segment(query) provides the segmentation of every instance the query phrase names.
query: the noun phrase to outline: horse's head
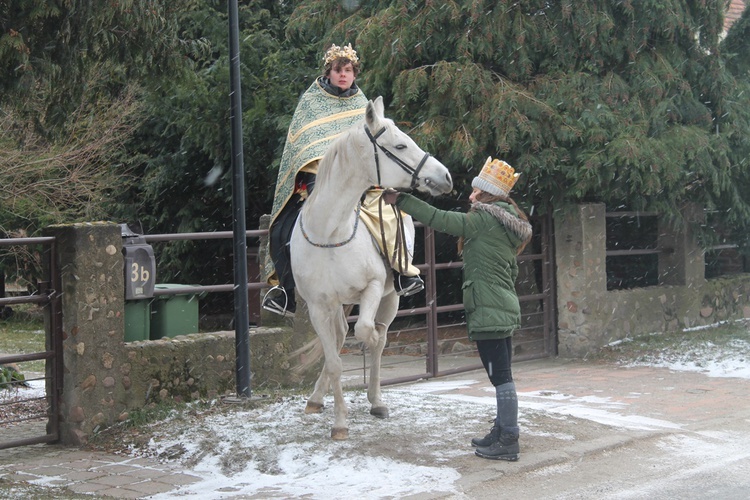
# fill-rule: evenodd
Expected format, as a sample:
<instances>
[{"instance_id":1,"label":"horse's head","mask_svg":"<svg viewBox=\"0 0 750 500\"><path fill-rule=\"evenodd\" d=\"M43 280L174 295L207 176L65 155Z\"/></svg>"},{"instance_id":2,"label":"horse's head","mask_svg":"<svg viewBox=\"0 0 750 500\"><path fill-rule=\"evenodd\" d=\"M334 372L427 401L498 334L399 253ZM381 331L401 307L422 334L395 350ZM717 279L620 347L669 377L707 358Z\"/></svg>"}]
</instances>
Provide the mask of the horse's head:
<instances>
[{"instance_id":1,"label":"horse's head","mask_svg":"<svg viewBox=\"0 0 750 500\"><path fill-rule=\"evenodd\" d=\"M365 130L372 144L373 159L377 173L377 183L382 186L393 188L412 188L435 195L450 193L452 189L452 178L447 168L439 161L423 150L405 133L398 128L393 121L384 117L384 106L382 96L367 103L365 118Z\"/></svg>"}]
</instances>

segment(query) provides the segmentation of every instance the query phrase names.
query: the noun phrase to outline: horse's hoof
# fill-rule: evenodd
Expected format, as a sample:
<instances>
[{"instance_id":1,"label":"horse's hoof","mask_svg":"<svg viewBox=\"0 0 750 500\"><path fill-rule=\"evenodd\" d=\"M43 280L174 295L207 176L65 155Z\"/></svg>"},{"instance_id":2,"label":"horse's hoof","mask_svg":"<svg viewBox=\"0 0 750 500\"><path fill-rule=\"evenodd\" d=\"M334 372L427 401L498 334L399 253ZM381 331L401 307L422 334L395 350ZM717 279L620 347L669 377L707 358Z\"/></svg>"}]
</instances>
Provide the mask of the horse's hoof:
<instances>
[{"instance_id":1,"label":"horse's hoof","mask_svg":"<svg viewBox=\"0 0 750 500\"><path fill-rule=\"evenodd\" d=\"M349 436L348 429L349 428L332 428L331 433L331 438L334 440L347 440Z\"/></svg>"},{"instance_id":2,"label":"horse's hoof","mask_svg":"<svg viewBox=\"0 0 750 500\"><path fill-rule=\"evenodd\" d=\"M322 403L320 403L312 402L308 401L305 410L305 414L310 414L321 413L324 406Z\"/></svg>"},{"instance_id":3,"label":"horse's hoof","mask_svg":"<svg viewBox=\"0 0 750 500\"><path fill-rule=\"evenodd\" d=\"M389 412L388 407L383 406L381 407L372 407L370 411L370 414L375 417L384 419L389 417Z\"/></svg>"}]
</instances>

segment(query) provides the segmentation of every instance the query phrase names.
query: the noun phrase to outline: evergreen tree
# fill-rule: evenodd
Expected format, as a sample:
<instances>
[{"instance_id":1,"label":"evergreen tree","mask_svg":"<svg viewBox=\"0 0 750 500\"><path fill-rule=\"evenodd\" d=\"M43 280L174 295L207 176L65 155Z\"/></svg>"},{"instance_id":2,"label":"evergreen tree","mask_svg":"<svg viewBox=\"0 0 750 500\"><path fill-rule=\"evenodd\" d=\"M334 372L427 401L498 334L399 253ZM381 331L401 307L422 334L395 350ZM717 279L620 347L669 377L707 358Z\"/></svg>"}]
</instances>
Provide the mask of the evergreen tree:
<instances>
[{"instance_id":1,"label":"evergreen tree","mask_svg":"<svg viewBox=\"0 0 750 500\"><path fill-rule=\"evenodd\" d=\"M523 174L515 193L539 208L560 207L569 202L605 202L608 207L657 211L679 222L680 207L689 200L724 211L735 227L747 230L750 219L750 192L735 181L747 171L750 95L745 89L746 77L727 72L720 42L725 4L724 0L558 1L362 1L354 11L345 9L347 2L316 0L302 2L290 20L289 30L305 39L353 41L365 67L359 81L368 96L384 95L391 112L412 136L451 168L461 192L487 156L504 158ZM736 53L747 54L747 37L737 38Z\"/></svg>"},{"instance_id":2,"label":"evergreen tree","mask_svg":"<svg viewBox=\"0 0 750 500\"><path fill-rule=\"evenodd\" d=\"M27 97L41 94L45 104L43 109L34 108L30 111L35 115L37 126L49 133L64 134L71 114L87 93L96 92L116 95L130 84L147 76L169 71L180 64L180 58L174 56L183 51L182 41L175 33L175 13L189 6L197 0L149 0L145 1L125 0L70 0L63 2L52 0L0 0L0 64L4 77L0 82L0 92L22 102ZM89 85L93 71L96 76L106 75L107 85L92 89Z\"/></svg>"},{"instance_id":3,"label":"evergreen tree","mask_svg":"<svg viewBox=\"0 0 750 500\"><path fill-rule=\"evenodd\" d=\"M137 224L147 233L230 231L232 227L232 190L229 97L228 15L225 2L206 0L183 12L178 19L179 31L186 40L203 40L209 50L193 56L190 64L165 78L155 78L147 85L145 104L149 116L129 143L121 161L133 173L131 180L113 201L110 211L120 219ZM284 42L284 28L292 6L273 1L250 1L239 5L241 77L243 106L244 162L246 173L247 226L251 229L258 228L260 216L269 212L272 201L278 163L289 122L299 96L314 76L313 49ZM206 243L174 242L161 248L159 267L162 280L180 273L180 280L227 282L231 277L231 259L216 259L231 255L231 239L222 243L214 241ZM212 270L211 276L203 275L207 259L224 268Z\"/></svg>"},{"instance_id":4,"label":"evergreen tree","mask_svg":"<svg viewBox=\"0 0 750 500\"><path fill-rule=\"evenodd\" d=\"M64 2L50 0L0 1L0 67L3 71L0 83L0 173L3 195L0 199L0 230L34 235L41 227L52 223L87 220L105 215L102 202L121 183L122 169L112 168L122 145L138 123L141 110L139 89L144 79L170 71L179 66L178 52L193 48L179 39L174 28L174 8L182 7L190 1L170 2L159 0L140 2L129 0L105 1L72 0Z\"/></svg>"}]
</instances>

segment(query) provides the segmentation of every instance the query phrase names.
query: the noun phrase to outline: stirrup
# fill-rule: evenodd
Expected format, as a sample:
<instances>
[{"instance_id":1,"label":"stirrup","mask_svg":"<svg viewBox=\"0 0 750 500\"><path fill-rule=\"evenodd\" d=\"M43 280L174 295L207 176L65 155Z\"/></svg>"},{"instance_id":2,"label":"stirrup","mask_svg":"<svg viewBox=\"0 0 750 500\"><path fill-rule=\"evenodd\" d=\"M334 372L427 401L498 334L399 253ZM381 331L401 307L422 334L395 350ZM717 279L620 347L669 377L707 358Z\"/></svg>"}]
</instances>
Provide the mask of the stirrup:
<instances>
[{"instance_id":1,"label":"stirrup","mask_svg":"<svg viewBox=\"0 0 750 500\"><path fill-rule=\"evenodd\" d=\"M276 285L269 289L264 296L262 303L263 309L281 316L295 318L295 313L291 311L288 311L289 299L286 291L281 285ZM279 290L283 293L284 299L283 306L274 299L276 298L268 296L275 290Z\"/></svg>"},{"instance_id":2,"label":"stirrup","mask_svg":"<svg viewBox=\"0 0 750 500\"><path fill-rule=\"evenodd\" d=\"M397 295L401 297L406 297L418 293L424 289L424 283L420 276L405 276L397 273L395 279L395 287ZM407 281L406 285L403 281Z\"/></svg>"}]
</instances>

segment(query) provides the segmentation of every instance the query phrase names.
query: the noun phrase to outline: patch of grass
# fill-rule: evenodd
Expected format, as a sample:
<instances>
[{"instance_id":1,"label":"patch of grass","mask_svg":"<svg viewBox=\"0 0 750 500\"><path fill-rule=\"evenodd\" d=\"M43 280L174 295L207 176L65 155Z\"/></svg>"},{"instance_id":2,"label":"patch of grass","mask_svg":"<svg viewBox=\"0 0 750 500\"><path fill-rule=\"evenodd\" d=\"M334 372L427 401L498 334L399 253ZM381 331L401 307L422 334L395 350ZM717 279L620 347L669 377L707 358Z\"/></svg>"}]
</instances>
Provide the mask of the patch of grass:
<instances>
[{"instance_id":1,"label":"patch of grass","mask_svg":"<svg viewBox=\"0 0 750 500\"><path fill-rule=\"evenodd\" d=\"M187 405L178 403L161 403L137 409L129 411L129 418L124 423L125 427L138 428L143 428L155 422L158 422L173 418L184 411Z\"/></svg>"},{"instance_id":2,"label":"patch of grass","mask_svg":"<svg viewBox=\"0 0 750 500\"><path fill-rule=\"evenodd\" d=\"M627 359L638 360L655 353L671 352L686 352L710 345L722 348L738 341L750 342L750 320L739 320L701 328L690 329L679 332L646 335L622 341L602 348L594 358L601 361L623 360Z\"/></svg>"},{"instance_id":3,"label":"patch of grass","mask_svg":"<svg viewBox=\"0 0 750 500\"><path fill-rule=\"evenodd\" d=\"M34 305L24 304L13 308L13 315L9 318L0 321L0 355L26 354L45 351L45 328L41 309ZM21 371L45 372L45 360L24 362L22 367L18 366Z\"/></svg>"},{"instance_id":4,"label":"patch of grass","mask_svg":"<svg viewBox=\"0 0 750 500\"><path fill-rule=\"evenodd\" d=\"M22 384L25 382L25 376L21 373L12 367L0 366L0 390L4 389L11 390L17 387L19 383Z\"/></svg>"}]
</instances>

